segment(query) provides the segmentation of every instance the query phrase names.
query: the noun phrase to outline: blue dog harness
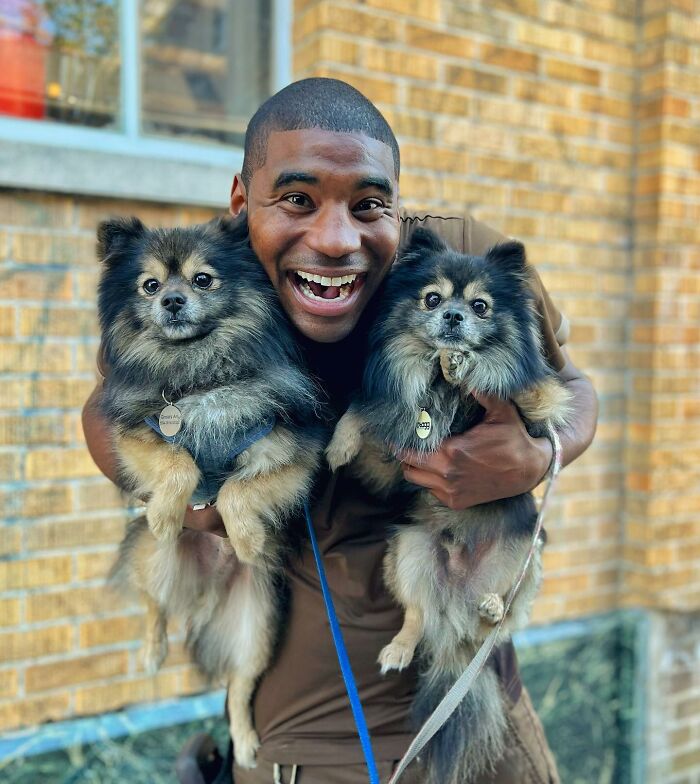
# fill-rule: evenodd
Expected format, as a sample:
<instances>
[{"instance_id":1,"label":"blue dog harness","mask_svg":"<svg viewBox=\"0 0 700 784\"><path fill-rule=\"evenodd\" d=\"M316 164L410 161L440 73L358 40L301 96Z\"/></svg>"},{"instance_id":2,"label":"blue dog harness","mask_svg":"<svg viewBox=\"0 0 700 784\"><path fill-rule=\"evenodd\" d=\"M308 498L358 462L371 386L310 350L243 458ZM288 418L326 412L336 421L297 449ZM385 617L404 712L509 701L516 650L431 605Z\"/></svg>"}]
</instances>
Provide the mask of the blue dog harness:
<instances>
[{"instance_id":1,"label":"blue dog harness","mask_svg":"<svg viewBox=\"0 0 700 784\"><path fill-rule=\"evenodd\" d=\"M217 443L205 444L196 450L192 448L182 429L173 436L164 435L159 426L157 415L146 416L144 421L149 427L168 443L175 444L185 449L190 453L201 473L201 479L190 501L191 505L208 503L215 499L227 475L231 473L236 459L255 442L269 434L276 424L276 418L271 416L252 428L242 433L233 443Z\"/></svg>"}]
</instances>

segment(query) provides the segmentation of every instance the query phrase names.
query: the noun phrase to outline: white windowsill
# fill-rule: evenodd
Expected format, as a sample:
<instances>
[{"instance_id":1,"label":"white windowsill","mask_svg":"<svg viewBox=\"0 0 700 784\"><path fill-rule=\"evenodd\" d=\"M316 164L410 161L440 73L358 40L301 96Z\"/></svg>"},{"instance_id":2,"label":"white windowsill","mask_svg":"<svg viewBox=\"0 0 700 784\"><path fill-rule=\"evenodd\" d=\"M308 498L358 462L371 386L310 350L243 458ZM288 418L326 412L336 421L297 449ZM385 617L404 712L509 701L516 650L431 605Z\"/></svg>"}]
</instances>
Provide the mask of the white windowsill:
<instances>
[{"instance_id":1,"label":"white windowsill","mask_svg":"<svg viewBox=\"0 0 700 784\"><path fill-rule=\"evenodd\" d=\"M0 186L75 194L226 208L233 175L239 170L242 162L242 150L190 144L162 139L141 138L134 142L119 133L0 117Z\"/></svg>"}]
</instances>

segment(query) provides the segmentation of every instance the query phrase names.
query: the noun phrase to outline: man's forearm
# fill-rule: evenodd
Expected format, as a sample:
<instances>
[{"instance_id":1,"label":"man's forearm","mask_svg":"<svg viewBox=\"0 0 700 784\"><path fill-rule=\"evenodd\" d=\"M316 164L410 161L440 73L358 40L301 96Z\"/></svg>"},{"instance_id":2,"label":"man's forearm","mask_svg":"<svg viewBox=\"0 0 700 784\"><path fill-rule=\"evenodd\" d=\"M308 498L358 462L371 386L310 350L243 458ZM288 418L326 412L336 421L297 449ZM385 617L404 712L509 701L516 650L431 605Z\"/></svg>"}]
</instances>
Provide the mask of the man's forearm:
<instances>
[{"instance_id":1,"label":"man's forearm","mask_svg":"<svg viewBox=\"0 0 700 784\"><path fill-rule=\"evenodd\" d=\"M112 431L106 418L100 408L103 390L103 383L98 383L85 404L82 413L82 423L86 444L94 462L103 474L115 484L125 489L120 483L117 457L114 448Z\"/></svg>"},{"instance_id":2,"label":"man's forearm","mask_svg":"<svg viewBox=\"0 0 700 784\"><path fill-rule=\"evenodd\" d=\"M567 362L565 366L559 373L567 388L572 394L571 406L572 410L572 415L569 423L558 431L562 446L563 466L568 465L581 455L591 443L595 434L598 416L598 402L596 393L590 380L577 368L571 362L565 351L564 352Z\"/></svg>"}]
</instances>

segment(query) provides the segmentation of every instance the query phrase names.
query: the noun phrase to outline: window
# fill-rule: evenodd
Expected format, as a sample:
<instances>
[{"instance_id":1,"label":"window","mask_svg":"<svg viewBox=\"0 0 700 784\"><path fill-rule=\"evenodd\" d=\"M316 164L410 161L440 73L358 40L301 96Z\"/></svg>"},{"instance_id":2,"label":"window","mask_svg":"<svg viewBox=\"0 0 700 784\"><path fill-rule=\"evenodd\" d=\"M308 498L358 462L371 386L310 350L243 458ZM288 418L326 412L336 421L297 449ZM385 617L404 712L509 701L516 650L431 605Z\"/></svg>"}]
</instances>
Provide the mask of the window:
<instances>
[{"instance_id":1,"label":"window","mask_svg":"<svg viewBox=\"0 0 700 784\"><path fill-rule=\"evenodd\" d=\"M246 124L260 102L289 81L290 0L17 0L0 0L0 139L21 145L36 144L100 153L212 166L235 166L239 161ZM26 173L15 167L20 186ZM0 184L13 184L6 175L0 174Z\"/></svg>"}]
</instances>

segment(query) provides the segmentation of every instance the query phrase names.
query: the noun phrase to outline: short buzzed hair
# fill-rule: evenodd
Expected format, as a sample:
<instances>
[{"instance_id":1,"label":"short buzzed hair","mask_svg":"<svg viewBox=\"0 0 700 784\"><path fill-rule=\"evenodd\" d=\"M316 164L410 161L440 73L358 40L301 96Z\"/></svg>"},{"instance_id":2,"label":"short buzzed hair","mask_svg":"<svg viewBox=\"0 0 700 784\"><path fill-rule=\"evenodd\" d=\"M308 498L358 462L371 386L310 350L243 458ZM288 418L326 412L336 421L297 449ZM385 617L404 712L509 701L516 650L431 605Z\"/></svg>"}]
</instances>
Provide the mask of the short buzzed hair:
<instances>
[{"instance_id":1,"label":"short buzzed hair","mask_svg":"<svg viewBox=\"0 0 700 784\"><path fill-rule=\"evenodd\" d=\"M315 77L294 82L281 90L264 102L253 116L246 130L241 178L247 189L253 174L266 160L268 136L271 132L317 128L324 130L343 133L362 133L389 146L392 150L395 174L398 179L400 167L400 155L397 140L387 121L375 106L359 91L345 82L335 79Z\"/></svg>"}]
</instances>

